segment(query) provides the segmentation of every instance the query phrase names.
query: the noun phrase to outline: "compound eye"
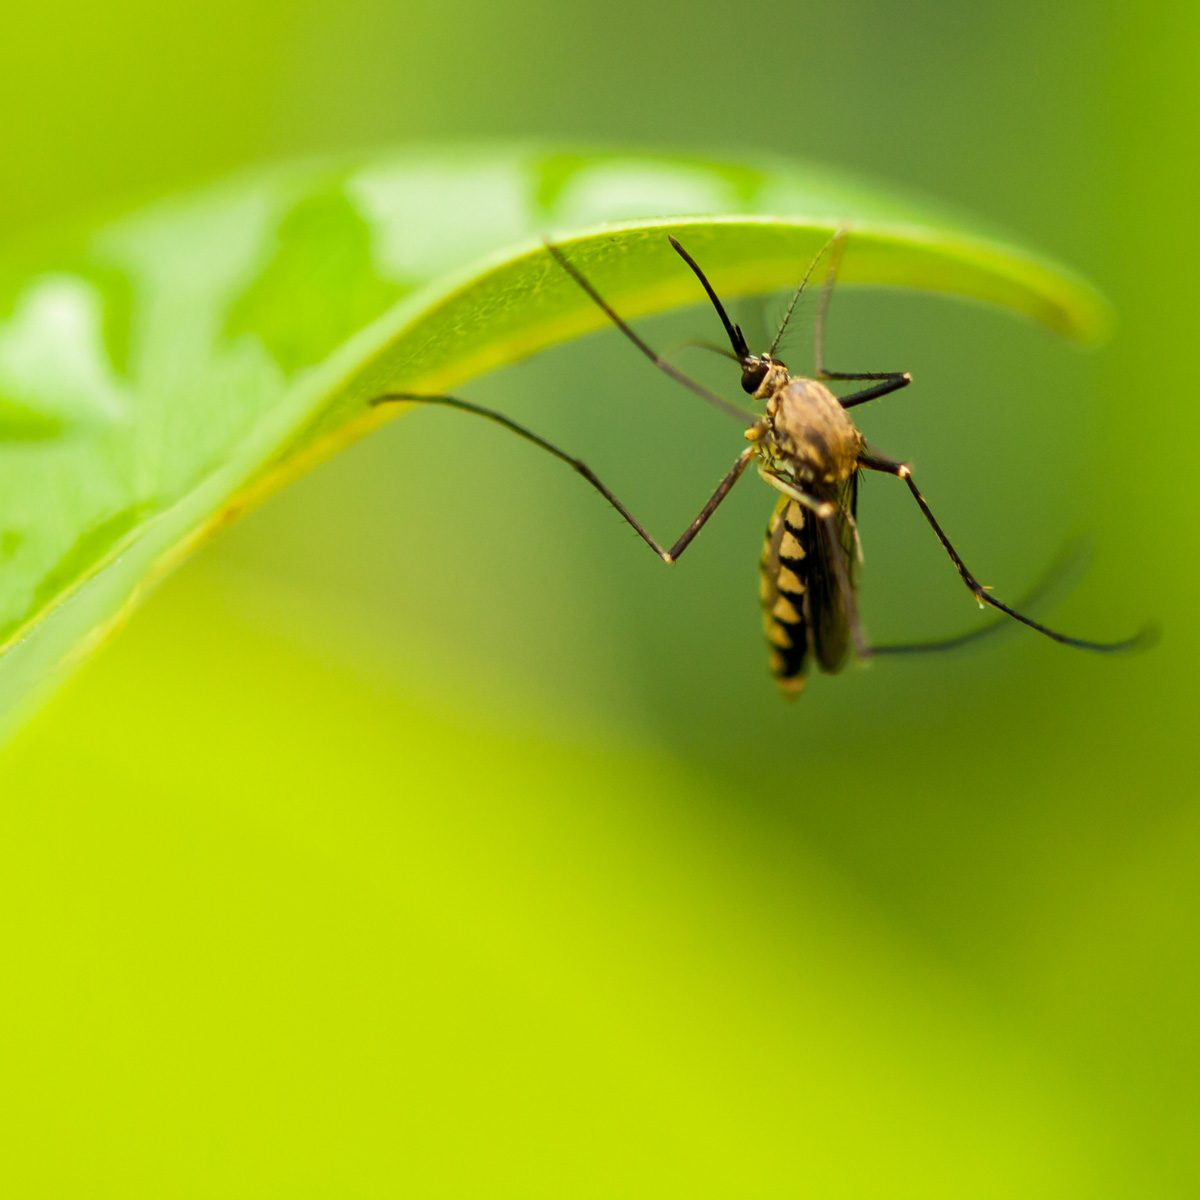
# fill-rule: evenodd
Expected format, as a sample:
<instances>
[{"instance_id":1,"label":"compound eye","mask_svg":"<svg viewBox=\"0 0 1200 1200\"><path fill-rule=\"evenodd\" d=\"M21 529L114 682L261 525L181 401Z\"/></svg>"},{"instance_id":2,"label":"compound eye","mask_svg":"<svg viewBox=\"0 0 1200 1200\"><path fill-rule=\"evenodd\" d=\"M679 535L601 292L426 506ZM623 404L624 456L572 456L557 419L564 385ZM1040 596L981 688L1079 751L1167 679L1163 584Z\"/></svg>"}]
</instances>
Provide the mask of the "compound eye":
<instances>
[{"instance_id":1,"label":"compound eye","mask_svg":"<svg viewBox=\"0 0 1200 1200\"><path fill-rule=\"evenodd\" d=\"M768 366L764 363L758 363L743 370L741 385L746 394L752 394L756 392L768 374Z\"/></svg>"}]
</instances>

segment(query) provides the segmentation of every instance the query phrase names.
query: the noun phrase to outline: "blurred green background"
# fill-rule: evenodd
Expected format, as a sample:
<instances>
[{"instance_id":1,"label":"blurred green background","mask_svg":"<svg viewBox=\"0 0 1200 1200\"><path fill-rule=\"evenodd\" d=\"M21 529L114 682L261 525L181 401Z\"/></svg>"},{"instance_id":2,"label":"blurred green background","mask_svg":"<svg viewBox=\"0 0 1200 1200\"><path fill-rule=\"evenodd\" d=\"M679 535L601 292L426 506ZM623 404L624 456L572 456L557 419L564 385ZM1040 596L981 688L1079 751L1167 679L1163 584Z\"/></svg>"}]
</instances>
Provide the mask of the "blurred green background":
<instances>
[{"instance_id":1,"label":"blurred green background","mask_svg":"<svg viewBox=\"0 0 1200 1200\"><path fill-rule=\"evenodd\" d=\"M427 453L454 413L413 412L301 480L192 559L4 752L0 768L0 1185L7 1196L458 1196L1184 1197L1200 1191L1200 994L1194 570L1197 510L1189 469L1200 417L1192 392L1199 13L1194 4L1032 3L609 4L308 2L83 5L7 13L0 213L9 236L53 218L105 211L266 158L400 141L537 135L727 152L762 148L834 162L960 205L1080 268L1115 298L1123 323L1110 346L1084 353L998 313L923 297L845 292L835 301L829 359L845 369L912 369L917 385L862 415L868 437L913 462L927 495L976 572L1015 599L1074 534L1092 539L1092 570L1053 616L1083 636L1120 636L1153 616L1165 631L1152 653L1116 660L1077 655L1019 631L968 654L847 671L788 707L772 692L758 626L755 567L770 496L748 479L678 569L665 571L561 465L489 427L457 426L470 485ZM583 454L663 538L685 525L731 457L730 428L605 332L477 382L467 390ZM969 627L974 609L901 486L872 478L862 501L867 626L881 641ZM701 309L646 323L659 344L715 332ZM738 309L756 335L781 311L775 298ZM809 361L804 317L792 365Z\"/></svg>"}]
</instances>

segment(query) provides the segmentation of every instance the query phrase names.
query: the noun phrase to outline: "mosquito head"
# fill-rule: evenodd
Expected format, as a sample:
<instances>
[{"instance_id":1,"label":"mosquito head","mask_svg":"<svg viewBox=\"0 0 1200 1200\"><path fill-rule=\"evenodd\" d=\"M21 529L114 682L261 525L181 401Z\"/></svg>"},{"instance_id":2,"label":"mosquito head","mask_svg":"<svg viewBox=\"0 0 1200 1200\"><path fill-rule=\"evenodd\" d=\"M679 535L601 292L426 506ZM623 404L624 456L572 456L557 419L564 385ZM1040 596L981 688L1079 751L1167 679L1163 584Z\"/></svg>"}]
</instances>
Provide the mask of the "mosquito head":
<instances>
[{"instance_id":1,"label":"mosquito head","mask_svg":"<svg viewBox=\"0 0 1200 1200\"><path fill-rule=\"evenodd\" d=\"M746 393L761 399L774 394L790 378L786 365L773 356L774 344L766 354L752 355L740 326L733 323L704 273L692 257L674 237L669 236L670 244L697 277L709 298L728 336L732 352L728 356L734 359L742 369L741 386Z\"/></svg>"},{"instance_id":2,"label":"mosquito head","mask_svg":"<svg viewBox=\"0 0 1200 1200\"><path fill-rule=\"evenodd\" d=\"M741 384L743 391L750 395L754 394L765 380L769 371L769 360L762 356L751 355L742 360L742 373Z\"/></svg>"},{"instance_id":3,"label":"mosquito head","mask_svg":"<svg viewBox=\"0 0 1200 1200\"><path fill-rule=\"evenodd\" d=\"M741 360L742 373L741 384L743 390L750 395L766 396L776 389L781 378L786 380L788 373L786 365L769 354L761 355L745 355Z\"/></svg>"}]
</instances>

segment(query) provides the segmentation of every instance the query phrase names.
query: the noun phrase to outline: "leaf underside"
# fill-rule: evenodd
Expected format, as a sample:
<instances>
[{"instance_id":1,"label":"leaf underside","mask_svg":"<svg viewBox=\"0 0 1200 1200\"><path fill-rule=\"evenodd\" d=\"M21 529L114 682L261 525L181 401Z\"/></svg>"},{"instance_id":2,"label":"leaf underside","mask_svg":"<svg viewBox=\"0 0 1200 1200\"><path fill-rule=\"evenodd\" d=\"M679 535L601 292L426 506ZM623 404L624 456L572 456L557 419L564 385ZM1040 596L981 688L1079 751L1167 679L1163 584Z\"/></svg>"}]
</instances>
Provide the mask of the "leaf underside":
<instances>
[{"instance_id":1,"label":"leaf underside","mask_svg":"<svg viewBox=\"0 0 1200 1200\"><path fill-rule=\"evenodd\" d=\"M1084 342L1102 336L1108 311L1090 287L1060 267L914 201L794 162L718 163L692 157L494 146L408 150L354 161L301 164L254 173L83 232L0 254L0 727L94 645L155 577L204 537L289 477L396 411L368 408L370 397L389 390L438 391L604 324L606 318L546 254L541 239L551 236L620 313L629 318L702 301L695 280L669 248L666 233L677 232L725 298L791 288L834 230L849 230L839 283L914 288L992 302Z\"/></svg>"}]
</instances>

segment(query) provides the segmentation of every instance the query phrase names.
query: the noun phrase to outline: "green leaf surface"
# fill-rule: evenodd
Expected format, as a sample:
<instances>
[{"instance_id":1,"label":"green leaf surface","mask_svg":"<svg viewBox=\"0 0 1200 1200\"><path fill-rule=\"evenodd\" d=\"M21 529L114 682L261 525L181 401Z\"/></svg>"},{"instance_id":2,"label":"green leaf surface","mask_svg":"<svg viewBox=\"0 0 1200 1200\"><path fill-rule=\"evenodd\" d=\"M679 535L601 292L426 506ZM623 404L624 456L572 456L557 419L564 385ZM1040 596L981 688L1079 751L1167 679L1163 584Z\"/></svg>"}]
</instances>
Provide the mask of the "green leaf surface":
<instances>
[{"instance_id":1,"label":"green leaf surface","mask_svg":"<svg viewBox=\"0 0 1200 1200\"><path fill-rule=\"evenodd\" d=\"M793 162L720 163L691 157L519 147L405 150L349 161L300 164L253 173L61 239L0 252L0 725L97 641L155 577L201 539L287 478L395 412L368 408L371 397L388 390L438 391L604 324L605 318L545 252L542 237L556 240L616 308L629 318L703 301L694 278L669 248L665 234L675 231L729 299L793 286L816 251L838 226L850 229L840 282L924 289L996 304L1085 342L1102 336L1108 317L1103 300L1070 272L924 203Z\"/></svg>"}]
</instances>

